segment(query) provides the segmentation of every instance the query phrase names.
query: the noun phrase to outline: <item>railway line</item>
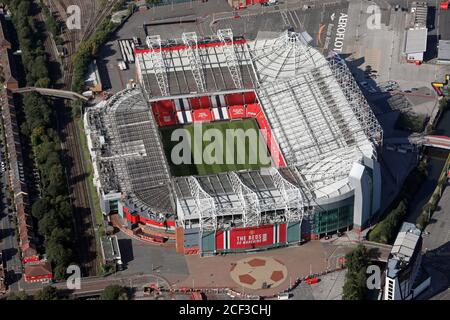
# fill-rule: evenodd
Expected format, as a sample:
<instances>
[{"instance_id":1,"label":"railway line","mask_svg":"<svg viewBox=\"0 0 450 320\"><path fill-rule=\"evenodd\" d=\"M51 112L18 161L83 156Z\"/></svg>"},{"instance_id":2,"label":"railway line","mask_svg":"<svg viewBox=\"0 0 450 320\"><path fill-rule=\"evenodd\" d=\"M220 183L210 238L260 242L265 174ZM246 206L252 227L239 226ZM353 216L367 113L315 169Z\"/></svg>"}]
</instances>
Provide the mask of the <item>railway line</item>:
<instances>
[{"instance_id":1,"label":"railway line","mask_svg":"<svg viewBox=\"0 0 450 320\"><path fill-rule=\"evenodd\" d=\"M78 246L76 250L78 254L81 270L84 277L97 275L97 246L95 230L95 220L93 208L93 201L90 196L83 155L79 139L80 135L79 129L71 114L71 106L65 101L60 99L55 101L55 108L58 126L58 132L61 139L61 145L64 155L64 161L67 165L66 172L69 192L74 213L74 229ZM68 20L67 8L72 5L79 6L81 14L81 29L69 30L64 23L64 30L61 36L64 40L67 51L67 55L62 60L63 75L56 82L57 87L70 90L73 76L73 58L81 42L86 40L94 33L96 28L111 11L118 0L108 1L101 9L98 0L46 0L45 5L64 22ZM49 37L46 38L45 48L52 61L57 60L57 53ZM42 14L39 18L43 21Z\"/></svg>"},{"instance_id":2,"label":"railway line","mask_svg":"<svg viewBox=\"0 0 450 320\"><path fill-rule=\"evenodd\" d=\"M58 130L60 135L65 156L65 162L69 164L66 171L71 199L74 212L74 228L78 245L77 249L81 270L83 276L92 276L97 274L95 228L95 221L91 209L93 206L90 197L88 182L86 178L84 162L79 139L79 131L77 125L71 117L71 107L64 101L60 100L57 103L62 105L56 107L56 113L58 121ZM67 56L63 61L63 66L64 72L59 84L65 88L70 89L72 80L73 70L73 57L81 41L85 40L93 33L98 22L105 17L104 11L97 12L99 8L97 1L79 0L47 0L47 4L52 12L56 12L62 21L66 21L67 17L67 8L70 4L79 6L81 13L81 30L70 30L65 28L62 35L67 49Z\"/></svg>"}]
</instances>

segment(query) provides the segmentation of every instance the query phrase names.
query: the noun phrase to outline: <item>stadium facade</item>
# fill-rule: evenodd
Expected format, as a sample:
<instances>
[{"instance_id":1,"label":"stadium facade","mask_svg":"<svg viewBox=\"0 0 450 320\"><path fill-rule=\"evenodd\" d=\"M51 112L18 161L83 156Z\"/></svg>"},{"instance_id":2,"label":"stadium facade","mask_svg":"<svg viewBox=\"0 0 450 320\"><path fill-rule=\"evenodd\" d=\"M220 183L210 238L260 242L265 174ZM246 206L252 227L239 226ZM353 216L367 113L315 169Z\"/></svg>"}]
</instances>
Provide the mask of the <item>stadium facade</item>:
<instances>
[{"instance_id":1,"label":"stadium facade","mask_svg":"<svg viewBox=\"0 0 450 320\"><path fill-rule=\"evenodd\" d=\"M241 251L284 246L339 231L364 228L379 211L381 194L381 176L375 148L382 142L382 130L344 61L336 53L325 57L316 49L309 46L302 34L288 31L282 33L260 32L255 40L249 41L241 37L234 37L230 29L219 30L217 36L199 39L195 33L183 33L181 39L162 41L159 36L147 36L146 46L135 48L138 87L125 90L89 109L83 117L94 168L94 182L99 194L103 213L117 212L131 229L141 224L169 233L175 232L178 246L207 254ZM274 164L269 168L228 171L209 174L174 175L160 131L192 123L231 122L254 118L262 132Z\"/></svg>"}]
</instances>

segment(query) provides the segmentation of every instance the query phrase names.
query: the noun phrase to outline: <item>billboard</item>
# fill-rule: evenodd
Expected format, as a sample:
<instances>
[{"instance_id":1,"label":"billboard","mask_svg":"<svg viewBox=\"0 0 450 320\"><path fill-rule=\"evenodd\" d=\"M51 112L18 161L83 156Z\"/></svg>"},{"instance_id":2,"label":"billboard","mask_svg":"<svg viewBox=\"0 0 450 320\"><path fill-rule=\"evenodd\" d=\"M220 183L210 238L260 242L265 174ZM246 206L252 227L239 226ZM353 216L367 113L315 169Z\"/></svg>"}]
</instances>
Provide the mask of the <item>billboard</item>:
<instances>
[{"instance_id":1,"label":"billboard","mask_svg":"<svg viewBox=\"0 0 450 320\"><path fill-rule=\"evenodd\" d=\"M216 232L216 250L220 251L223 250L246 249L251 249L286 243L286 224L279 224L275 225L266 225L254 227L236 228L228 230L221 230Z\"/></svg>"}]
</instances>

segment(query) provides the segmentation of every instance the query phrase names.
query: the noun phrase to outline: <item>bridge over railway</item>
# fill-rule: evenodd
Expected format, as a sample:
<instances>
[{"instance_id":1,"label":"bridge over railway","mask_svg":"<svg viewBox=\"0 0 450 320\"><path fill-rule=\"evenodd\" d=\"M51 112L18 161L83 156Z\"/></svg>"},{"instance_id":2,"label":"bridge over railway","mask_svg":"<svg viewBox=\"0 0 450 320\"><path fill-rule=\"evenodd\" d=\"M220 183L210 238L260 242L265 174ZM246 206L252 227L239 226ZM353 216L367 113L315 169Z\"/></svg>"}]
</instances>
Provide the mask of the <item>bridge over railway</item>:
<instances>
[{"instance_id":1,"label":"bridge over railway","mask_svg":"<svg viewBox=\"0 0 450 320\"><path fill-rule=\"evenodd\" d=\"M390 138L384 139L384 144L389 145L406 145L410 144L420 146L425 146L437 148L446 150L450 150L450 137L446 136L434 135L419 135L415 134L417 135L412 135L408 137L400 138Z\"/></svg>"},{"instance_id":2,"label":"bridge over railway","mask_svg":"<svg viewBox=\"0 0 450 320\"><path fill-rule=\"evenodd\" d=\"M87 101L89 99L75 92L64 90L53 89L49 88L29 87L22 87L24 88L19 88L13 91L15 93L19 93L36 92L46 96L50 96L60 98L69 99L74 101L78 100Z\"/></svg>"}]
</instances>

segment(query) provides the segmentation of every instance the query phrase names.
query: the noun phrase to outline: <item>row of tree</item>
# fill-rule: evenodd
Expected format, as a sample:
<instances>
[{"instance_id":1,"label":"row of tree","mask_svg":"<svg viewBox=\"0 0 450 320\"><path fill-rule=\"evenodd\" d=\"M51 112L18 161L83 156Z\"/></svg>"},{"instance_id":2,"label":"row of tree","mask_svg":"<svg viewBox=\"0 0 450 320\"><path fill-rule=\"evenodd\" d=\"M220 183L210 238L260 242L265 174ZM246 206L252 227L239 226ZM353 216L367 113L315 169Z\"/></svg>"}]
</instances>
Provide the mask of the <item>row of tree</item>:
<instances>
[{"instance_id":1,"label":"row of tree","mask_svg":"<svg viewBox=\"0 0 450 320\"><path fill-rule=\"evenodd\" d=\"M17 293L14 292L8 295L8 300L61 300L65 299L60 290L52 286L47 286L40 290L34 295L34 299L24 291L20 291ZM118 285L108 285L99 296L99 300L129 300L129 295L127 290L125 287Z\"/></svg>"},{"instance_id":2,"label":"row of tree","mask_svg":"<svg viewBox=\"0 0 450 320\"><path fill-rule=\"evenodd\" d=\"M46 27L49 32L53 34L52 35L56 37L60 33L61 25L60 21L57 20L51 12L48 7L43 4L41 0L40 7L45 20Z\"/></svg>"},{"instance_id":3,"label":"row of tree","mask_svg":"<svg viewBox=\"0 0 450 320\"><path fill-rule=\"evenodd\" d=\"M10 6L12 13L12 20L16 30L20 48L22 60L26 74L26 81L29 86L48 87L50 83L49 73L47 67L47 58L43 44L45 39L42 32L41 27L34 18L36 8L34 5L32 0L15 0L10 2L14 5Z\"/></svg>"},{"instance_id":4,"label":"row of tree","mask_svg":"<svg viewBox=\"0 0 450 320\"><path fill-rule=\"evenodd\" d=\"M345 256L346 260L345 265L347 269L347 273L345 278L345 282L343 288L343 300L362 300L366 297L367 289L367 275L366 271L370 263L370 257L368 252L366 248L360 243L357 248L350 252Z\"/></svg>"},{"instance_id":5,"label":"row of tree","mask_svg":"<svg viewBox=\"0 0 450 320\"><path fill-rule=\"evenodd\" d=\"M74 255L72 250L73 244L73 228L72 208L69 200L65 175L61 159L60 140L55 129L51 126L55 123L52 110L45 98L35 93L26 94L23 100L23 108L26 120L21 126L22 135L28 137L35 157L35 163L39 172L41 192L40 198L32 204L32 215L38 222L38 232L44 239L44 246L47 257L52 264L56 280L64 278L67 266L73 262Z\"/></svg>"}]
</instances>

